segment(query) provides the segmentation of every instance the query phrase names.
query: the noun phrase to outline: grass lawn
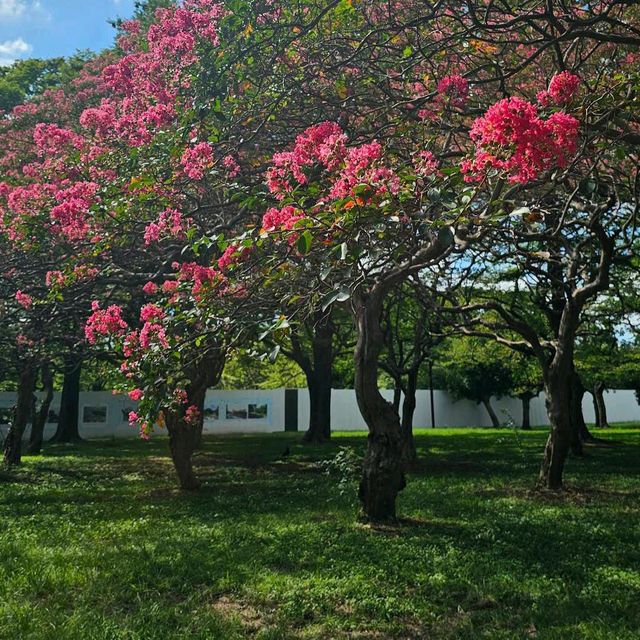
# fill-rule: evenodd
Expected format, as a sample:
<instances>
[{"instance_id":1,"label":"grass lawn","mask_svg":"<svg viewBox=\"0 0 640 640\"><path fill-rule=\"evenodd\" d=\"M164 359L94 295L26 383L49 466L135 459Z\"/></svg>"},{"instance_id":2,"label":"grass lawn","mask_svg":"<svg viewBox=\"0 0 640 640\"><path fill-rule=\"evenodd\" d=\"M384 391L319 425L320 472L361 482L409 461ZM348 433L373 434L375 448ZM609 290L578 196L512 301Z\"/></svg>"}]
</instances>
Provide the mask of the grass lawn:
<instances>
[{"instance_id":1,"label":"grass lawn","mask_svg":"<svg viewBox=\"0 0 640 640\"><path fill-rule=\"evenodd\" d=\"M615 441L615 447L588 449L586 458L567 462L568 491L562 497L532 492L545 434L542 430L523 434L505 430L424 430L417 437L422 461L399 500L399 511L406 520L398 527L374 529L356 523L355 486L340 494L341 476L324 472L318 461L345 447L363 451L364 434L337 434L332 445L304 449L293 434L209 437L196 463L207 485L198 494L186 495L176 491L164 440L85 443L78 446L49 446L44 457L27 458L21 470L0 476L0 639L98 640L377 639L640 639L640 427L617 427L599 435ZM279 456L289 443L292 455L284 461Z\"/></svg>"}]
</instances>

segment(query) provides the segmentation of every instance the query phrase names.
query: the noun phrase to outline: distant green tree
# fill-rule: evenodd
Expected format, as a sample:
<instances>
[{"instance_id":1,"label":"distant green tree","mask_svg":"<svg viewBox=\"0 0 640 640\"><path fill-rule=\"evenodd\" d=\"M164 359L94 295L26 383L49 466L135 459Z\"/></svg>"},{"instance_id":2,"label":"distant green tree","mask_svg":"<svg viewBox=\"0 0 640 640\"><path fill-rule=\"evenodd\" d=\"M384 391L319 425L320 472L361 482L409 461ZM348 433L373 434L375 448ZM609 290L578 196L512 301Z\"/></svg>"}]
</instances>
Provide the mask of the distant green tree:
<instances>
[{"instance_id":1,"label":"distant green tree","mask_svg":"<svg viewBox=\"0 0 640 640\"><path fill-rule=\"evenodd\" d=\"M508 395L513 386L512 372L508 363L513 354L505 347L492 341L469 337L450 338L439 362L444 374L444 382L448 391L457 399L467 399L472 400L484 406L494 427L500 427L500 421L491 404L491 397Z\"/></svg>"}]
</instances>

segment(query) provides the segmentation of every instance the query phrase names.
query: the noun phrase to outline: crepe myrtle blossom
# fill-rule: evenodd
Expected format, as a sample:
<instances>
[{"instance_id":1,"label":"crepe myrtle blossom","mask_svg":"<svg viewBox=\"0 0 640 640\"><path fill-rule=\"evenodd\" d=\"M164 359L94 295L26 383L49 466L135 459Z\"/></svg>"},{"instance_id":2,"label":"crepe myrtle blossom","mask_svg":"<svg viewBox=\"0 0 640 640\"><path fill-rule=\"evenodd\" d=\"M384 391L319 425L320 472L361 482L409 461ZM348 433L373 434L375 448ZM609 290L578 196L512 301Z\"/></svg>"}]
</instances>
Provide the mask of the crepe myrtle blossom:
<instances>
[{"instance_id":1,"label":"crepe myrtle blossom","mask_svg":"<svg viewBox=\"0 0 640 640\"><path fill-rule=\"evenodd\" d=\"M456 74L446 76L439 81L437 86L438 98L438 103L446 103L459 108L464 107L468 99L469 93L468 81L463 76Z\"/></svg>"},{"instance_id":2,"label":"crepe myrtle blossom","mask_svg":"<svg viewBox=\"0 0 640 640\"><path fill-rule=\"evenodd\" d=\"M185 150L182 156L181 161L182 168L185 174L190 178L197 181L202 180L205 174L214 164L214 154L212 145L206 142L201 142L192 147Z\"/></svg>"},{"instance_id":3,"label":"crepe myrtle blossom","mask_svg":"<svg viewBox=\"0 0 640 640\"><path fill-rule=\"evenodd\" d=\"M24 309L28 309L32 306L33 302L32 296L19 290L15 294L15 299Z\"/></svg>"},{"instance_id":4,"label":"crepe myrtle blossom","mask_svg":"<svg viewBox=\"0 0 640 640\"><path fill-rule=\"evenodd\" d=\"M85 326L85 336L90 344L95 344L97 340L98 336L123 335L128 327L127 323L123 320L121 307L117 305L111 305L105 309L101 309L98 300L92 303L92 313L87 320Z\"/></svg>"},{"instance_id":5,"label":"crepe myrtle blossom","mask_svg":"<svg viewBox=\"0 0 640 640\"><path fill-rule=\"evenodd\" d=\"M563 106L569 104L575 96L579 88L581 80L578 76L568 71L564 71L554 75L549 84L548 90L542 91L537 94L537 100L541 106L547 106L552 102L559 106Z\"/></svg>"},{"instance_id":6,"label":"crepe myrtle blossom","mask_svg":"<svg viewBox=\"0 0 640 640\"><path fill-rule=\"evenodd\" d=\"M137 388L128 392L128 396L131 400L135 401L139 401L143 396L144 395L142 390L138 388Z\"/></svg>"},{"instance_id":7,"label":"crepe myrtle blossom","mask_svg":"<svg viewBox=\"0 0 640 640\"><path fill-rule=\"evenodd\" d=\"M274 154L271 166L266 173L267 185L271 193L278 199L283 199L292 193L297 186L308 184L310 171L317 167L324 169L328 174L331 185L329 196L334 199L339 199L354 195L355 187L362 184L370 185L378 193L397 193L400 181L393 171L382 163L382 148L379 142L375 141L347 148L348 138L336 122L324 122L308 128L297 136L294 146L291 150ZM269 211L265 217L289 216L291 212L285 208L278 214L276 209ZM268 224L262 223L265 229L277 226L282 226L282 222L273 226L268 219Z\"/></svg>"},{"instance_id":8,"label":"crepe myrtle blossom","mask_svg":"<svg viewBox=\"0 0 640 640\"><path fill-rule=\"evenodd\" d=\"M574 117L562 112L556 112L544 120L540 117L536 106L518 97L502 99L490 107L485 115L474 120L470 135L476 146L473 156L464 160L461 169L467 182L479 181L490 170L496 170L506 176L510 182L526 183L536 179L544 171L566 166L571 156L576 152L579 129L579 123Z\"/></svg>"}]
</instances>

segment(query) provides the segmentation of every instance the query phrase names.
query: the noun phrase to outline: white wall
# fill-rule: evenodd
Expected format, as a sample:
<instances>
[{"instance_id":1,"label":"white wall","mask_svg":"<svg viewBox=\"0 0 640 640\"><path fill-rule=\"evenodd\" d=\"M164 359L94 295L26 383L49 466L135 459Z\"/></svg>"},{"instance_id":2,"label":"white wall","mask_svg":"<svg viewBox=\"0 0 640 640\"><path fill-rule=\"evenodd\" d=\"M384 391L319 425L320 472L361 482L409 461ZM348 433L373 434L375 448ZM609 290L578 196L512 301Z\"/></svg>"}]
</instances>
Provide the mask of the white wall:
<instances>
[{"instance_id":1,"label":"white wall","mask_svg":"<svg viewBox=\"0 0 640 640\"><path fill-rule=\"evenodd\" d=\"M446 391L434 390L435 421L437 427L476 426L483 427L492 425L484 407L468 400L462 400L455 402ZM365 424L358 410L354 390L332 390L332 430L356 430L365 429ZM640 421L640 409L633 390L617 390L604 393L609 422ZM501 422L506 423L511 420L517 425L521 424L522 414L521 400L511 398L493 398L492 405ZM418 390L417 395L417 403L413 424L418 427L431 427L430 404L430 394L428 390ZM549 425L546 413L543 393L531 401L530 413L532 426ZM303 430L309 422L309 397L306 389L300 389L298 399L298 419L299 429ZM583 404L583 411L587 422L595 422L592 394L585 393ZM382 395L390 401L393 396L392 390L383 390Z\"/></svg>"},{"instance_id":2,"label":"white wall","mask_svg":"<svg viewBox=\"0 0 640 640\"><path fill-rule=\"evenodd\" d=\"M284 430L284 415L285 393L283 389L276 390L208 391L204 409L218 407L217 420L210 415L205 421L204 433L258 433ZM106 392L82 392L80 396L79 431L82 438L127 437L138 437L138 431L128 425L127 415L137 404L123 395ZM467 400L454 402L445 391L434 391L436 427L472 426L490 426L490 421L483 406ZM333 390L332 395L332 428L338 430L365 430L365 424L359 412L354 390ZM640 421L640 410L633 390L606 391L605 397L609 422ZM494 408L501 422L520 424L522 415L520 401L511 397L493 400ZM419 390L414 422L415 427L431 427L429 390ZM298 394L298 430L306 430L309 416L309 401L307 389L299 389ZM547 425L543 394L531 401L531 421L533 425ZM594 422L592 395L585 394L583 407L586 421ZM10 408L15 402L15 393L0 392L0 410ZM107 409L103 422L88 422L91 407ZM56 424L50 423L45 426L45 440L55 433ZM59 412L60 396L57 392L51 406L55 412ZM387 400L392 400L392 390L386 390L382 393ZM262 416L256 408L266 406L266 415ZM241 417L232 418L234 408L240 412ZM6 432L6 426L0 426L0 433ZM250 410L254 412L254 416L249 415Z\"/></svg>"}]
</instances>

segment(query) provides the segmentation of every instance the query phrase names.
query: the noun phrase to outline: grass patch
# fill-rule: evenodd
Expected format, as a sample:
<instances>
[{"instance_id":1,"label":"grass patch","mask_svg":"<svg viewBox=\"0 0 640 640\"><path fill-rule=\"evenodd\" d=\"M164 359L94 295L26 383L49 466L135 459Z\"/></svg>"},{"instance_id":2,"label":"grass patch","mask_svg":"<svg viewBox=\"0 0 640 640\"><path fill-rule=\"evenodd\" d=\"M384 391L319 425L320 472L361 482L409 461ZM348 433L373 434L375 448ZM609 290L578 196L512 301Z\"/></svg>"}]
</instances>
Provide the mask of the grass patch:
<instances>
[{"instance_id":1,"label":"grass patch","mask_svg":"<svg viewBox=\"0 0 640 640\"><path fill-rule=\"evenodd\" d=\"M0 639L5 640L84 640L387 639L637 639L640 626L640 490L638 479L640 428L631 425L598 434L615 442L610 448L588 448L585 459L570 459L567 470L568 490L560 496L535 492L533 488L546 431L514 432L506 430L423 430L416 436L421 459L399 501L402 525L375 529L357 524L355 490L340 494L340 477L325 474L320 461L333 457L341 447L364 450L364 434L338 433L330 446L302 447L296 434L209 436L195 461L205 485L200 493L185 495L176 490L164 440L85 443L75 446L47 446L45 456L26 458L23 468L0 477ZM292 455L281 459L288 444Z\"/></svg>"}]
</instances>

